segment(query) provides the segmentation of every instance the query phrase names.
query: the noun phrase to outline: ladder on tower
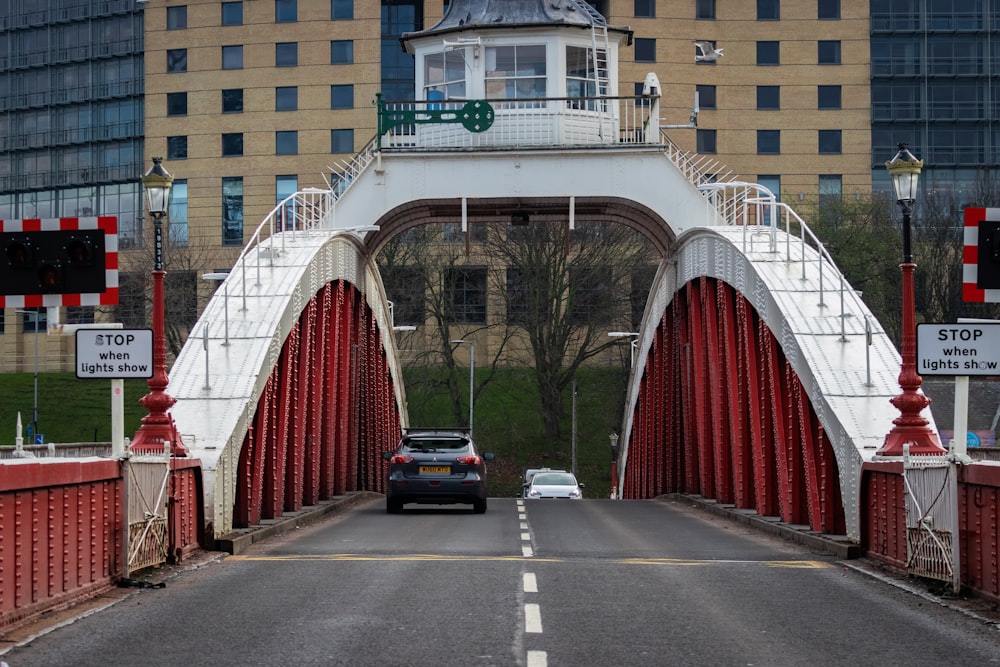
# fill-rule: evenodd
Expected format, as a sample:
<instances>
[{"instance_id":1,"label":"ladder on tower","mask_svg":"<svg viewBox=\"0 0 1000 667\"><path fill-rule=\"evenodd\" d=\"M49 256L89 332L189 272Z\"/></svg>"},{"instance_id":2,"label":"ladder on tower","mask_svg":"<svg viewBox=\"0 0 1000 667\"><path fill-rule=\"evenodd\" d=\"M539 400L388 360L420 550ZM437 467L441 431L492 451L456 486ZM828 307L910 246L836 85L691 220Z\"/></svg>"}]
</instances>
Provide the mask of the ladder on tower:
<instances>
[{"instance_id":1,"label":"ladder on tower","mask_svg":"<svg viewBox=\"0 0 1000 667\"><path fill-rule=\"evenodd\" d=\"M610 51L606 18L586 0L571 0L577 9L590 19L592 44L591 57L588 61L588 79L593 81L596 96L598 97L596 109L600 115L599 136L605 140L614 140L615 134L613 113L607 99L610 83L608 63L608 55Z\"/></svg>"}]
</instances>

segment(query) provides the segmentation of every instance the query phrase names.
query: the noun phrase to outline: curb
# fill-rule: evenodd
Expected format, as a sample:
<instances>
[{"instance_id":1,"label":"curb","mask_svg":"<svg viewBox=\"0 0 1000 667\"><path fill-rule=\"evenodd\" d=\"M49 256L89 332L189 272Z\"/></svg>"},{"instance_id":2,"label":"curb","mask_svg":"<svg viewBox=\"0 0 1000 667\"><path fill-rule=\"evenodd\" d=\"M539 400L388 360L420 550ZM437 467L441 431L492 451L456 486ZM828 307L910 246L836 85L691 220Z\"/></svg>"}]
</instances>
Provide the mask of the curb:
<instances>
[{"instance_id":1,"label":"curb","mask_svg":"<svg viewBox=\"0 0 1000 667\"><path fill-rule=\"evenodd\" d=\"M365 491L349 493L294 512L286 512L279 518L261 521L259 525L237 530L214 540L214 544L207 548L212 550L225 552L231 555L239 554L253 544L309 524L329 515L343 511L363 502L384 497L380 494Z\"/></svg>"},{"instance_id":2,"label":"curb","mask_svg":"<svg viewBox=\"0 0 1000 667\"><path fill-rule=\"evenodd\" d=\"M699 496L674 493L658 496L656 500L675 502L685 502L699 509L730 520L750 526L761 532L781 537L821 553L829 554L840 560L849 560L861 558L860 546L845 536L824 534L810 530L808 526L784 523L777 517L767 517L759 515L755 510L741 510L730 504L725 504Z\"/></svg>"}]
</instances>

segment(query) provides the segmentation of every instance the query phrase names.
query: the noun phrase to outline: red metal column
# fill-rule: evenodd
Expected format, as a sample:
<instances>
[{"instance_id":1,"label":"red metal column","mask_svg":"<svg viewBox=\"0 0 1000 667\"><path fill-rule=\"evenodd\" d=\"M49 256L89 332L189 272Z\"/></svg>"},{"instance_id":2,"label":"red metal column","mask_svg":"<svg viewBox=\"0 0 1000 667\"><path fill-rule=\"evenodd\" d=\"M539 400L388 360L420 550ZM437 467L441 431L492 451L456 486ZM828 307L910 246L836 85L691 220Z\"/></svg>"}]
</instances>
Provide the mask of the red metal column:
<instances>
[{"instance_id":1,"label":"red metal column","mask_svg":"<svg viewBox=\"0 0 1000 667\"><path fill-rule=\"evenodd\" d=\"M292 436L292 401L298 398L297 377L299 332L299 326L297 322L286 339L278 363L279 382L277 392L277 421L275 430L278 437L270 441L264 465L262 518L269 519L280 517L284 504L285 475L289 441Z\"/></svg>"},{"instance_id":2,"label":"red metal column","mask_svg":"<svg viewBox=\"0 0 1000 667\"><path fill-rule=\"evenodd\" d=\"M720 331L720 309L723 293L729 288L720 281L712 280L706 286L704 297L705 335L708 367L708 394L711 419L711 428L710 432L713 467L713 497L721 503L732 503L733 495L733 481L730 442L728 438L729 429L728 416L731 410L731 397L726 390L726 360L723 353L725 349L722 335Z\"/></svg>"},{"instance_id":3,"label":"red metal column","mask_svg":"<svg viewBox=\"0 0 1000 667\"><path fill-rule=\"evenodd\" d=\"M327 284L324 289L324 304L321 318L324 323L325 331L320 342L324 347L324 370L321 440L321 456L318 473L319 498L324 500L334 497L334 483L335 455L337 443L336 415L338 399L336 392L336 382L338 370L339 351L338 346L338 329L339 314L336 308L336 290L334 284Z\"/></svg>"},{"instance_id":4,"label":"red metal column","mask_svg":"<svg viewBox=\"0 0 1000 667\"><path fill-rule=\"evenodd\" d=\"M768 347L767 342L770 333L762 319L755 313L753 318L756 326L756 343L753 348L755 359L754 367L755 371L752 392L757 422L754 432L753 444L757 489L757 509L760 514L766 516L776 516L780 515L779 491L776 479L776 462L775 457L772 395L768 389L766 378L769 356L773 349Z\"/></svg>"},{"instance_id":5,"label":"red metal column","mask_svg":"<svg viewBox=\"0 0 1000 667\"><path fill-rule=\"evenodd\" d=\"M748 439L747 422L745 409L746 403L745 385L740 382L740 356L737 332L736 307L736 300L741 298L730 286L721 284L718 295L720 348L721 361L724 366L723 378L728 400L727 436L729 444L728 464L733 485L731 502L741 508L752 507L752 478L746 450Z\"/></svg>"},{"instance_id":6,"label":"red metal column","mask_svg":"<svg viewBox=\"0 0 1000 667\"><path fill-rule=\"evenodd\" d=\"M784 384L783 380L784 358L777 346L777 341L762 320L760 326L760 341L763 369L761 377L763 394L766 398L765 424L769 425L765 432L765 447L772 462L774 494L777 502L777 513L785 521L791 522L795 513L792 489L794 479L799 473L794 459L787 450L789 424Z\"/></svg>"},{"instance_id":7,"label":"red metal column","mask_svg":"<svg viewBox=\"0 0 1000 667\"><path fill-rule=\"evenodd\" d=\"M303 474L307 459L306 448L308 407L312 401L317 389L314 383L315 377L311 353L314 333L316 301L314 296L306 306L300 316L297 328L300 335L296 357L297 371L295 375L296 390L292 397L290 416L290 432L287 441L288 450L285 469L283 511L296 511L302 508Z\"/></svg>"},{"instance_id":8,"label":"red metal column","mask_svg":"<svg viewBox=\"0 0 1000 667\"><path fill-rule=\"evenodd\" d=\"M342 495L349 490L348 481L350 456L349 452L351 440L350 417L352 410L351 396L353 392L352 377L352 366L354 357L352 331L353 322L350 295L344 282L340 281L337 285L337 343L338 371L335 383L337 429L335 463L335 495Z\"/></svg>"},{"instance_id":9,"label":"red metal column","mask_svg":"<svg viewBox=\"0 0 1000 667\"><path fill-rule=\"evenodd\" d=\"M683 346L684 334L682 327L682 318L678 316L679 307L677 298L668 308L663 323L663 344L664 350L663 365L665 394L664 435L663 440L652 445L664 448L664 464L666 476L664 486L665 492L680 492L682 483L682 467L685 460L684 398L683 383L684 376L685 350Z\"/></svg>"},{"instance_id":10,"label":"red metal column","mask_svg":"<svg viewBox=\"0 0 1000 667\"><path fill-rule=\"evenodd\" d=\"M741 405L744 409L745 431L745 438L742 442L741 458L746 469L745 474L752 474L752 496L747 499L750 507L756 507L760 512L761 504L766 502L768 491L766 487L766 476L763 471L764 463L758 455L762 432L757 347L753 309L744 297L737 300L737 317L738 337L740 348L740 375L742 388Z\"/></svg>"},{"instance_id":11,"label":"red metal column","mask_svg":"<svg viewBox=\"0 0 1000 667\"><path fill-rule=\"evenodd\" d=\"M345 284L344 303L345 327L346 334L344 341L347 357L343 388L345 398L344 413L344 438L341 452L345 491L354 491L358 490L357 467L357 455L360 381L359 362L358 310L355 300L356 296L353 286Z\"/></svg>"},{"instance_id":12,"label":"red metal column","mask_svg":"<svg viewBox=\"0 0 1000 667\"><path fill-rule=\"evenodd\" d=\"M303 473L303 486L302 495L303 503L311 506L316 504L320 497L320 467L324 452L324 406L327 399L327 367L327 326L326 307L328 290L325 286L314 298L314 318L310 349L312 376L310 394L307 398L308 406L305 435L306 457Z\"/></svg>"}]
</instances>

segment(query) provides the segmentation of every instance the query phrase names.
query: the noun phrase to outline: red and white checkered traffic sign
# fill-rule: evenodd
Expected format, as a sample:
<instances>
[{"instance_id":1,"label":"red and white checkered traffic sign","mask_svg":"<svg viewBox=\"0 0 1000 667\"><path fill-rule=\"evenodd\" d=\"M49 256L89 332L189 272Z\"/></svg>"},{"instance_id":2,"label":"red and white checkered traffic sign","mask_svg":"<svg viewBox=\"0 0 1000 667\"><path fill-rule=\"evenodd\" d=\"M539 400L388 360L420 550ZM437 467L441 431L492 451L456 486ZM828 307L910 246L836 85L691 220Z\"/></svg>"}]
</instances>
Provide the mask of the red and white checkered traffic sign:
<instances>
[{"instance_id":1,"label":"red and white checkered traffic sign","mask_svg":"<svg viewBox=\"0 0 1000 667\"><path fill-rule=\"evenodd\" d=\"M70 217L43 219L0 220L0 233L30 234L36 232L69 232L81 230L102 230L104 234L104 254L105 288L103 292L89 293L60 293L48 294L0 295L0 308L9 307L35 308L42 307L117 305L119 300L118 243L117 216L99 216L97 217Z\"/></svg>"},{"instance_id":2,"label":"red and white checkered traffic sign","mask_svg":"<svg viewBox=\"0 0 1000 667\"><path fill-rule=\"evenodd\" d=\"M985 275L980 275L981 260L985 260L980 251L983 227L989 227L992 234L1000 222L1000 208L966 208L964 216L963 279L963 301L968 302L983 302L996 303L1000 302L1000 288L992 288L992 282L988 282Z\"/></svg>"}]
</instances>

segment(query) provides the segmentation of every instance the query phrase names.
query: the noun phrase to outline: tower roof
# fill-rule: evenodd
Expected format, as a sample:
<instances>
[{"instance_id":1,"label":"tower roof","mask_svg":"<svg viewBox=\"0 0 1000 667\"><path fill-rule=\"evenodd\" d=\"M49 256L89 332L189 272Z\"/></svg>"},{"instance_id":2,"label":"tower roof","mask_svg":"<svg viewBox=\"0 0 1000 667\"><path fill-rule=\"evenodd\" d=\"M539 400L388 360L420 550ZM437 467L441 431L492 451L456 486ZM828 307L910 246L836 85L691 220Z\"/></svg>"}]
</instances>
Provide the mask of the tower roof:
<instances>
[{"instance_id":1,"label":"tower roof","mask_svg":"<svg viewBox=\"0 0 1000 667\"><path fill-rule=\"evenodd\" d=\"M604 25L604 17L594 9L588 7L585 0L452 0L446 13L436 25L423 31L403 34L403 40L438 34L472 29L505 28L516 26L571 26L590 29L593 25Z\"/></svg>"}]
</instances>

